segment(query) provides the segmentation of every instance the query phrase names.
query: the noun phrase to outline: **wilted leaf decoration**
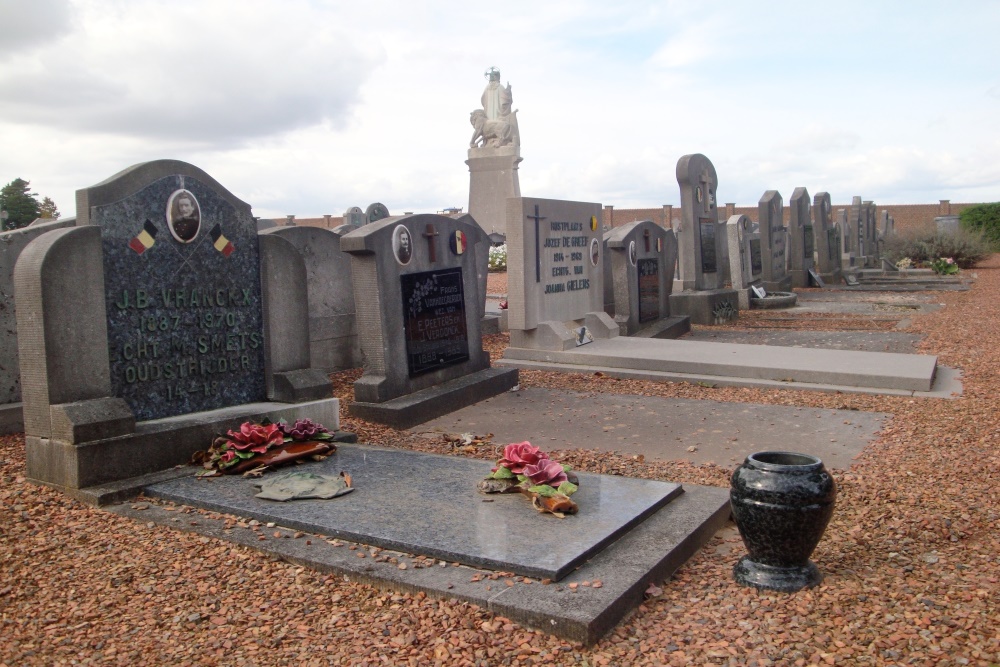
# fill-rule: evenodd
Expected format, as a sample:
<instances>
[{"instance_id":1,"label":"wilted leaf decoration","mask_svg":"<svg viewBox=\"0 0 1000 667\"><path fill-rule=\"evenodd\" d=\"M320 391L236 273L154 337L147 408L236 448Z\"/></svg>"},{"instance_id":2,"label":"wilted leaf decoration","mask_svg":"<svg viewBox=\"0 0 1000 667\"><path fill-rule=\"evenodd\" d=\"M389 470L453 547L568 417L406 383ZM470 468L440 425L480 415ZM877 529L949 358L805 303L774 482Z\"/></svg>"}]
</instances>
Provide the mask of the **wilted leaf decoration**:
<instances>
[{"instance_id":1,"label":"wilted leaf decoration","mask_svg":"<svg viewBox=\"0 0 1000 667\"><path fill-rule=\"evenodd\" d=\"M506 445L503 456L485 479L478 484L479 491L486 494L519 492L529 497L535 510L562 518L567 514L577 514L578 506L568 497L578 490L578 480L567 465L561 464L549 458L548 454L526 441Z\"/></svg>"}]
</instances>

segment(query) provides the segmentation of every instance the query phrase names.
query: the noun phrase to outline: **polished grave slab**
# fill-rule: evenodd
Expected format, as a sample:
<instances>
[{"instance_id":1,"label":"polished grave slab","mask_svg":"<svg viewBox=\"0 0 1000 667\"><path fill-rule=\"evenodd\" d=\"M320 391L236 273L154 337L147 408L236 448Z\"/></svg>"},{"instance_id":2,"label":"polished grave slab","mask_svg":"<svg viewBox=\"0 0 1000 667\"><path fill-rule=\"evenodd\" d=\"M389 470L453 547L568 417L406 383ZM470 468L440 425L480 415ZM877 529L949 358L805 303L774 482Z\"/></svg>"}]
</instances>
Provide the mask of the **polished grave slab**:
<instances>
[{"instance_id":1,"label":"polished grave slab","mask_svg":"<svg viewBox=\"0 0 1000 667\"><path fill-rule=\"evenodd\" d=\"M236 476L199 479L191 475L144 486L145 495L361 543L470 565L558 581L684 492L680 484L579 472L580 489L573 497L581 511L562 520L535 511L521 494L487 496L476 492L476 484L492 469L489 461L356 445L340 445L337 453L324 461L305 464L297 469L333 476L344 470L352 476L356 491L332 500L299 500L283 503L255 498L254 480Z\"/></svg>"}]
</instances>

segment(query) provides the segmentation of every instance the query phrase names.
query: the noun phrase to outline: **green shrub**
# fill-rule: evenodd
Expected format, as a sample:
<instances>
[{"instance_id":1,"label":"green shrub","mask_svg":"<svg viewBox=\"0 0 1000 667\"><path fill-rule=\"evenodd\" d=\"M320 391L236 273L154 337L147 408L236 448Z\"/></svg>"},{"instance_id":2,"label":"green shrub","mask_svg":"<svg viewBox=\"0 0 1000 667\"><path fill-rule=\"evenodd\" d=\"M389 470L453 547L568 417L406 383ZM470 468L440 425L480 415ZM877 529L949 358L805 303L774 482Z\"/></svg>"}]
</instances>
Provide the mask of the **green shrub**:
<instances>
[{"instance_id":1,"label":"green shrub","mask_svg":"<svg viewBox=\"0 0 1000 667\"><path fill-rule=\"evenodd\" d=\"M991 244L994 250L1000 250L1000 203L988 203L972 206L961 211L960 220L963 227L968 230L981 232Z\"/></svg>"},{"instance_id":2,"label":"green shrub","mask_svg":"<svg viewBox=\"0 0 1000 667\"><path fill-rule=\"evenodd\" d=\"M917 266L930 266L933 262L942 258L952 258L960 268L970 268L993 251L991 244L982 233L962 230L956 233L923 232L895 235L886 240L883 250L883 256L894 264L905 258L909 258Z\"/></svg>"}]
</instances>

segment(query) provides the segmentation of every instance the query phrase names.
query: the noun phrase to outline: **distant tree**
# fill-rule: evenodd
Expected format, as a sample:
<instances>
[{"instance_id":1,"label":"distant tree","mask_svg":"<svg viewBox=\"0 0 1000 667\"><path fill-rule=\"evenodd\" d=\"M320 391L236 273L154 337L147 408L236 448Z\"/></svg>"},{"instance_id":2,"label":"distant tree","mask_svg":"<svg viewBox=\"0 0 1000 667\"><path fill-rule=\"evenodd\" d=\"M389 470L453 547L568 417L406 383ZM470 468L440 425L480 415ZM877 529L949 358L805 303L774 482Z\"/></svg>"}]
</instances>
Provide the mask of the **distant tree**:
<instances>
[{"instance_id":1,"label":"distant tree","mask_svg":"<svg viewBox=\"0 0 1000 667\"><path fill-rule=\"evenodd\" d=\"M47 219L58 219L61 215L54 201L49 197L45 195L40 205L40 213L39 217Z\"/></svg>"},{"instance_id":2,"label":"distant tree","mask_svg":"<svg viewBox=\"0 0 1000 667\"><path fill-rule=\"evenodd\" d=\"M962 226L967 229L981 232L993 245L995 249L1000 250L1000 202L996 203L988 203L972 206L961 211L960 218Z\"/></svg>"},{"instance_id":3,"label":"distant tree","mask_svg":"<svg viewBox=\"0 0 1000 667\"><path fill-rule=\"evenodd\" d=\"M35 194L30 191L29 182L17 177L16 179L0 189L0 210L7 212L7 217L3 222L3 231L18 229L26 226L39 217L41 207Z\"/></svg>"}]
</instances>

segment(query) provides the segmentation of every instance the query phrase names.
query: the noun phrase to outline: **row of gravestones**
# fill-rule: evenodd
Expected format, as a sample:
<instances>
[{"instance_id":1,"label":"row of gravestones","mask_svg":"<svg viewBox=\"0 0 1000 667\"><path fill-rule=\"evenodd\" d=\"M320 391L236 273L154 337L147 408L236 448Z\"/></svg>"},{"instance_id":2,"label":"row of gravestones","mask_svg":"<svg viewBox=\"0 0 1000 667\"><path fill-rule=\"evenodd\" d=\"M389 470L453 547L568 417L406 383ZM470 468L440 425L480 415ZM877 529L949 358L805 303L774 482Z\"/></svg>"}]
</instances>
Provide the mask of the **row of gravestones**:
<instances>
[{"instance_id":1,"label":"row of gravestones","mask_svg":"<svg viewBox=\"0 0 1000 667\"><path fill-rule=\"evenodd\" d=\"M70 491L173 467L210 443L213 436L248 420L311 418L336 429L340 414L328 370L363 365L366 371L355 385L356 405L383 404L458 381L465 396L504 391L518 382L516 369L490 369L480 329L484 314L489 238L469 216L414 215L384 219L341 233L311 227L277 227L259 233L250 209L204 171L183 162L164 160L137 165L77 194L77 217L60 229L41 229L25 242L13 271L18 355L4 359L5 368L19 368L29 478Z\"/></svg>"}]
</instances>

